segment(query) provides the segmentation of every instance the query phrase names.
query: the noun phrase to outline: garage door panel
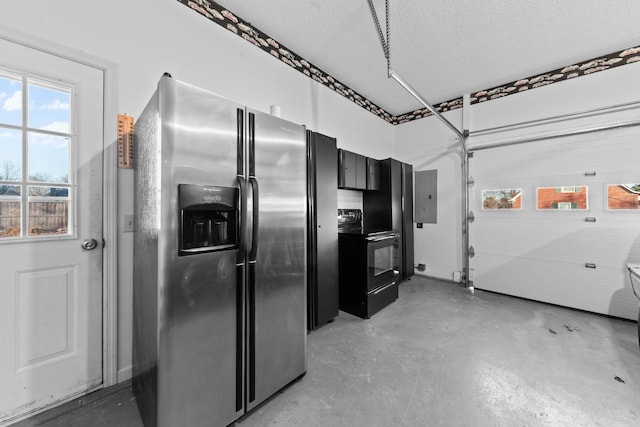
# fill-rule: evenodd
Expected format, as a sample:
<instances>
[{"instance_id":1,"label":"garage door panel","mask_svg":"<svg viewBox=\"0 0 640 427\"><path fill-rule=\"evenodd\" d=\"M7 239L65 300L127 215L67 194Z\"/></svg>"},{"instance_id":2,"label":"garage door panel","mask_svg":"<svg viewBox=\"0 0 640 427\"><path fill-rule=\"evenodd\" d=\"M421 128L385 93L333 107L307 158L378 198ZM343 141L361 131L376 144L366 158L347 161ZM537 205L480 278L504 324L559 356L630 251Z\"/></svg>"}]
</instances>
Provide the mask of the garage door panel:
<instances>
[{"instance_id":1,"label":"garage door panel","mask_svg":"<svg viewBox=\"0 0 640 427\"><path fill-rule=\"evenodd\" d=\"M624 318L637 319L638 304L632 292L626 270L623 265L613 266L598 265L595 269L586 269L584 263L538 258L534 256L515 256L490 253L492 254L477 254L478 262L472 274L476 288L573 308Z\"/></svg>"},{"instance_id":2,"label":"garage door panel","mask_svg":"<svg viewBox=\"0 0 640 427\"><path fill-rule=\"evenodd\" d=\"M529 255L544 259L559 259L582 262L603 262L611 264L624 263L640 256L640 249L637 236L625 229L611 228L580 228L570 231L553 227L539 229L532 227L528 228L524 227L510 229L496 226L501 231L497 233L485 226L475 234L475 241L482 242L474 245L475 252L486 252L524 256Z\"/></svg>"}]
</instances>

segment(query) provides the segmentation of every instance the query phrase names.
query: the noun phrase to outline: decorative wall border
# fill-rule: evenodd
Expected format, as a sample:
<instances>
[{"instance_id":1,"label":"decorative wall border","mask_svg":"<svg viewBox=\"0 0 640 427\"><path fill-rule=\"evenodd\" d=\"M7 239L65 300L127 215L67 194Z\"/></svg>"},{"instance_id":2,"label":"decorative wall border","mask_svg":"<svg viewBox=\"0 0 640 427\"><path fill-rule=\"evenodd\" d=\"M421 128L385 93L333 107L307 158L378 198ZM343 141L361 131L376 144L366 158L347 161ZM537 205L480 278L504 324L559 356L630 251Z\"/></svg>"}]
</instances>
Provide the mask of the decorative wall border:
<instances>
[{"instance_id":1,"label":"decorative wall border","mask_svg":"<svg viewBox=\"0 0 640 427\"><path fill-rule=\"evenodd\" d=\"M432 115L428 108L420 109L394 116L349 87L283 45L213 0L177 0L224 28L241 37L267 53L353 102L391 124L395 125L405 123ZM640 45L530 77L522 79L471 94L471 105L481 103L540 87L624 65L640 61ZM463 97L441 102L433 106L441 113L461 108L463 104Z\"/></svg>"}]
</instances>

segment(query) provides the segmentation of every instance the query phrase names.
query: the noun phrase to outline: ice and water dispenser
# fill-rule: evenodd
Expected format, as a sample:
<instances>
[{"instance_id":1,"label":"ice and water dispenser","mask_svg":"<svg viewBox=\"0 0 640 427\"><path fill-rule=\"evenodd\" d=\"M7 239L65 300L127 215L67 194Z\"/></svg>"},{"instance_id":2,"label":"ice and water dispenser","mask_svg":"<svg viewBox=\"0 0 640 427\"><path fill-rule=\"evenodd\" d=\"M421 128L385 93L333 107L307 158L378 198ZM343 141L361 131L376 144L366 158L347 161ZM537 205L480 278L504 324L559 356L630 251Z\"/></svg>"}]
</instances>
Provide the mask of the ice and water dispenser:
<instances>
[{"instance_id":1,"label":"ice and water dispenser","mask_svg":"<svg viewBox=\"0 0 640 427\"><path fill-rule=\"evenodd\" d=\"M206 186L187 184L179 184L178 189L180 221L179 240L179 255L185 255L204 252L238 248L239 233L238 188Z\"/></svg>"}]
</instances>

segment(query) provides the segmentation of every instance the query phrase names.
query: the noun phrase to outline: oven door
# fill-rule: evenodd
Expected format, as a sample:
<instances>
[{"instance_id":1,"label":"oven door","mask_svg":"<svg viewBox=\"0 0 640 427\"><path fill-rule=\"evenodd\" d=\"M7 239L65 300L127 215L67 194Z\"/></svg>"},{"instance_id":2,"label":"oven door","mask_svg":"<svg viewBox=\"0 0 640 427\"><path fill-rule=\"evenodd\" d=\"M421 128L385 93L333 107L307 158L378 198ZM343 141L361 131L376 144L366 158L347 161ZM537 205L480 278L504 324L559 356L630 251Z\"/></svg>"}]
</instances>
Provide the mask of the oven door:
<instances>
[{"instance_id":1,"label":"oven door","mask_svg":"<svg viewBox=\"0 0 640 427\"><path fill-rule=\"evenodd\" d=\"M385 233L385 234L366 237L367 243L367 291L370 291L397 280L399 266L397 265L398 237L398 233Z\"/></svg>"}]
</instances>

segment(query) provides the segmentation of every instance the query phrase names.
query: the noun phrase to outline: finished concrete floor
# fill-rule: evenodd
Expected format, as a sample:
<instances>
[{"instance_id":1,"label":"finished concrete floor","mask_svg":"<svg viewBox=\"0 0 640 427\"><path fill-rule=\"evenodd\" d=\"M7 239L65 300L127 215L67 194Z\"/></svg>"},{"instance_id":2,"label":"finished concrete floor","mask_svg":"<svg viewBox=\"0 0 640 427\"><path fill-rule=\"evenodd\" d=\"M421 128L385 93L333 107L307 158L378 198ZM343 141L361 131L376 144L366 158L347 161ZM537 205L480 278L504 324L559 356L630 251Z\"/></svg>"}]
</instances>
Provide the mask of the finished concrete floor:
<instances>
[{"instance_id":1,"label":"finished concrete floor","mask_svg":"<svg viewBox=\"0 0 640 427\"><path fill-rule=\"evenodd\" d=\"M342 312L336 321L308 334L308 374L236 423L238 427L268 426L635 426L640 425L640 351L635 323L476 290L472 293L452 283L416 277L400 284L400 296L397 301L366 321ZM104 397L73 402L19 423L15 426L142 426L129 386L100 391Z\"/></svg>"}]
</instances>

